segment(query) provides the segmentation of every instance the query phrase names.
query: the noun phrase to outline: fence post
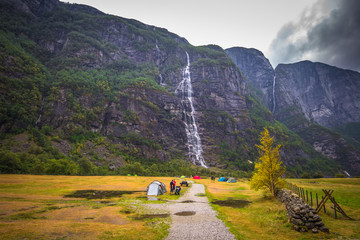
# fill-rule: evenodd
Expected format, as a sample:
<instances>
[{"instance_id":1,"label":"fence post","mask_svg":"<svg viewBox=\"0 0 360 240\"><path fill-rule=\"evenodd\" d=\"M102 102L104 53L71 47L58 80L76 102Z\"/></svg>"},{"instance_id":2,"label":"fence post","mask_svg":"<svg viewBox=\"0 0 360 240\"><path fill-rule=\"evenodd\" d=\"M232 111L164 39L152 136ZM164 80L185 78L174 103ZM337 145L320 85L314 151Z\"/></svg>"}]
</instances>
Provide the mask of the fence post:
<instances>
[{"instance_id":1,"label":"fence post","mask_svg":"<svg viewBox=\"0 0 360 240\"><path fill-rule=\"evenodd\" d=\"M311 202L311 206L313 206L313 203L312 192L310 192Z\"/></svg>"},{"instance_id":2,"label":"fence post","mask_svg":"<svg viewBox=\"0 0 360 240\"><path fill-rule=\"evenodd\" d=\"M316 205L318 209L318 195L316 192L316 203L317 205Z\"/></svg>"},{"instance_id":3,"label":"fence post","mask_svg":"<svg viewBox=\"0 0 360 240\"><path fill-rule=\"evenodd\" d=\"M335 198L333 198L334 202L334 209L335 215L335 219L337 219L337 212L335 202Z\"/></svg>"},{"instance_id":4,"label":"fence post","mask_svg":"<svg viewBox=\"0 0 360 240\"><path fill-rule=\"evenodd\" d=\"M303 196L303 200L306 201L305 196L305 192L304 188L302 188Z\"/></svg>"},{"instance_id":5,"label":"fence post","mask_svg":"<svg viewBox=\"0 0 360 240\"><path fill-rule=\"evenodd\" d=\"M325 204L323 205L324 213L326 213L326 209ZM322 199L324 199L323 195L322 197L321 195Z\"/></svg>"},{"instance_id":6,"label":"fence post","mask_svg":"<svg viewBox=\"0 0 360 240\"><path fill-rule=\"evenodd\" d=\"M306 202L309 203L308 198L308 191L306 189Z\"/></svg>"}]
</instances>

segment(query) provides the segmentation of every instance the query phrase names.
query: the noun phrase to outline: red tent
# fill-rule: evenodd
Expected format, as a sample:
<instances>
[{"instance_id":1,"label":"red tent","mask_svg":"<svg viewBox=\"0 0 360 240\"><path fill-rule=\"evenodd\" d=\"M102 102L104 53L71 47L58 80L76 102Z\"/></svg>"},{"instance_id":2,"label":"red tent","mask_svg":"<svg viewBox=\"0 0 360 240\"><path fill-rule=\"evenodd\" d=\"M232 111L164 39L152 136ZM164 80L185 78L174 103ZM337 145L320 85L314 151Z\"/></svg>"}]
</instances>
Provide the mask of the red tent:
<instances>
[{"instance_id":1,"label":"red tent","mask_svg":"<svg viewBox=\"0 0 360 240\"><path fill-rule=\"evenodd\" d=\"M201 179L200 176L194 176L193 179Z\"/></svg>"}]
</instances>

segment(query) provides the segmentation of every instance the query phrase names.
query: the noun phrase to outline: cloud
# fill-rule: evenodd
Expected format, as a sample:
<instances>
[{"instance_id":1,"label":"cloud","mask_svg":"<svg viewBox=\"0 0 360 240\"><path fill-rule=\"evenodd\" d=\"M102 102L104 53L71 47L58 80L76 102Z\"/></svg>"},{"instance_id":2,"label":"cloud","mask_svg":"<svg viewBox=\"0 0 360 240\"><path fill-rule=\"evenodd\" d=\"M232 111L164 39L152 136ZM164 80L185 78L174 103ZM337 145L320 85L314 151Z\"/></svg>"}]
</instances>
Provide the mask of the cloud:
<instances>
[{"instance_id":1,"label":"cloud","mask_svg":"<svg viewBox=\"0 0 360 240\"><path fill-rule=\"evenodd\" d=\"M352 69L360 72L360 1L356 0L332 1L320 0L310 8L304 11L297 22L291 22L284 25L279 31L276 38L272 42L269 51L269 57L274 66L280 63L287 63L305 60L317 61L347 69Z\"/></svg>"}]
</instances>

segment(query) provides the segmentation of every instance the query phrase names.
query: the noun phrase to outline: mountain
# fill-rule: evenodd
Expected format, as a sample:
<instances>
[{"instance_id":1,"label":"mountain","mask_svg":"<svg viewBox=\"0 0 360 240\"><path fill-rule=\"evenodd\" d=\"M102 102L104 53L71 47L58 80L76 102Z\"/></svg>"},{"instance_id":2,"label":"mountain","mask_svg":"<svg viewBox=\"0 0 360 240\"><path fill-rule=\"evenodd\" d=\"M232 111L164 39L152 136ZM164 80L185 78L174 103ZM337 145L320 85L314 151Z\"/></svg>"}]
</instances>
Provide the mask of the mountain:
<instances>
[{"instance_id":1,"label":"mountain","mask_svg":"<svg viewBox=\"0 0 360 240\"><path fill-rule=\"evenodd\" d=\"M354 71L341 69L321 63L315 63L307 61L291 64L279 64L274 71L263 53L253 49L239 48L226 49L227 54L235 62L246 78L248 83L254 87L253 91L261 98L264 105L274 113L274 117L299 135L317 151L334 160L344 168L349 173L358 175L360 171L360 161L359 144L356 134L359 124L360 92L360 73Z\"/></svg>"},{"instance_id":2,"label":"mountain","mask_svg":"<svg viewBox=\"0 0 360 240\"><path fill-rule=\"evenodd\" d=\"M0 169L1 173L70 174L119 174L172 175L213 174L227 171L242 176L248 176L258 155L255 145L261 132L265 126L282 146L281 156L287 166L289 176L299 176L305 172L321 172L331 177L341 169L334 160L320 154L287 127L274 119L273 114L261 104L267 97L258 99L258 95L252 94L241 71L219 46L211 45L194 47L185 39L162 28L147 25L137 21L105 14L89 6L65 3L58 1L1 0L0 47L0 94ZM267 84L264 91L269 91Z\"/></svg>"},{"instance_id":3,"label":"mountain","mask_svg":"<svg viewBox=\"0 0 360 240\"><path fill-rule=\"evenodd\" d=\"M252 91L261 101L263 105L272 111L273 105L272 99L273 95L273 81L275 74L274 70L269 61L264 55L263 53L256 49L251 48L251 49L240 47L234 47L225 50L226 54L231 58L238 67L245 78L246 78L247 84Z\"/></svg>"}]
</instances>

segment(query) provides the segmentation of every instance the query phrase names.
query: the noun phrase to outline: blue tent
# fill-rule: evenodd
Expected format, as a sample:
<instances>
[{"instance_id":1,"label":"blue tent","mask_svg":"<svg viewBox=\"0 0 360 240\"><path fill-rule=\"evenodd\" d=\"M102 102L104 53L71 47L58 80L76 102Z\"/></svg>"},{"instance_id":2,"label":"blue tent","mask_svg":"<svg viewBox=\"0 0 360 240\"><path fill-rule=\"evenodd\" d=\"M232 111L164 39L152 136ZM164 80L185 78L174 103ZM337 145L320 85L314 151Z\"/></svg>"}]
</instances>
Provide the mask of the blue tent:
<instances>
[{"instance_id":1,"label":"blue tent","mask_svg":"<svg viewBox=\"0 0 360 240\"><path fill-rule=\"evenodd\" d=\"M224 177L220 177L218 181L225 182L226 182L226 178Z\"/></svg>"}]
</instances>

